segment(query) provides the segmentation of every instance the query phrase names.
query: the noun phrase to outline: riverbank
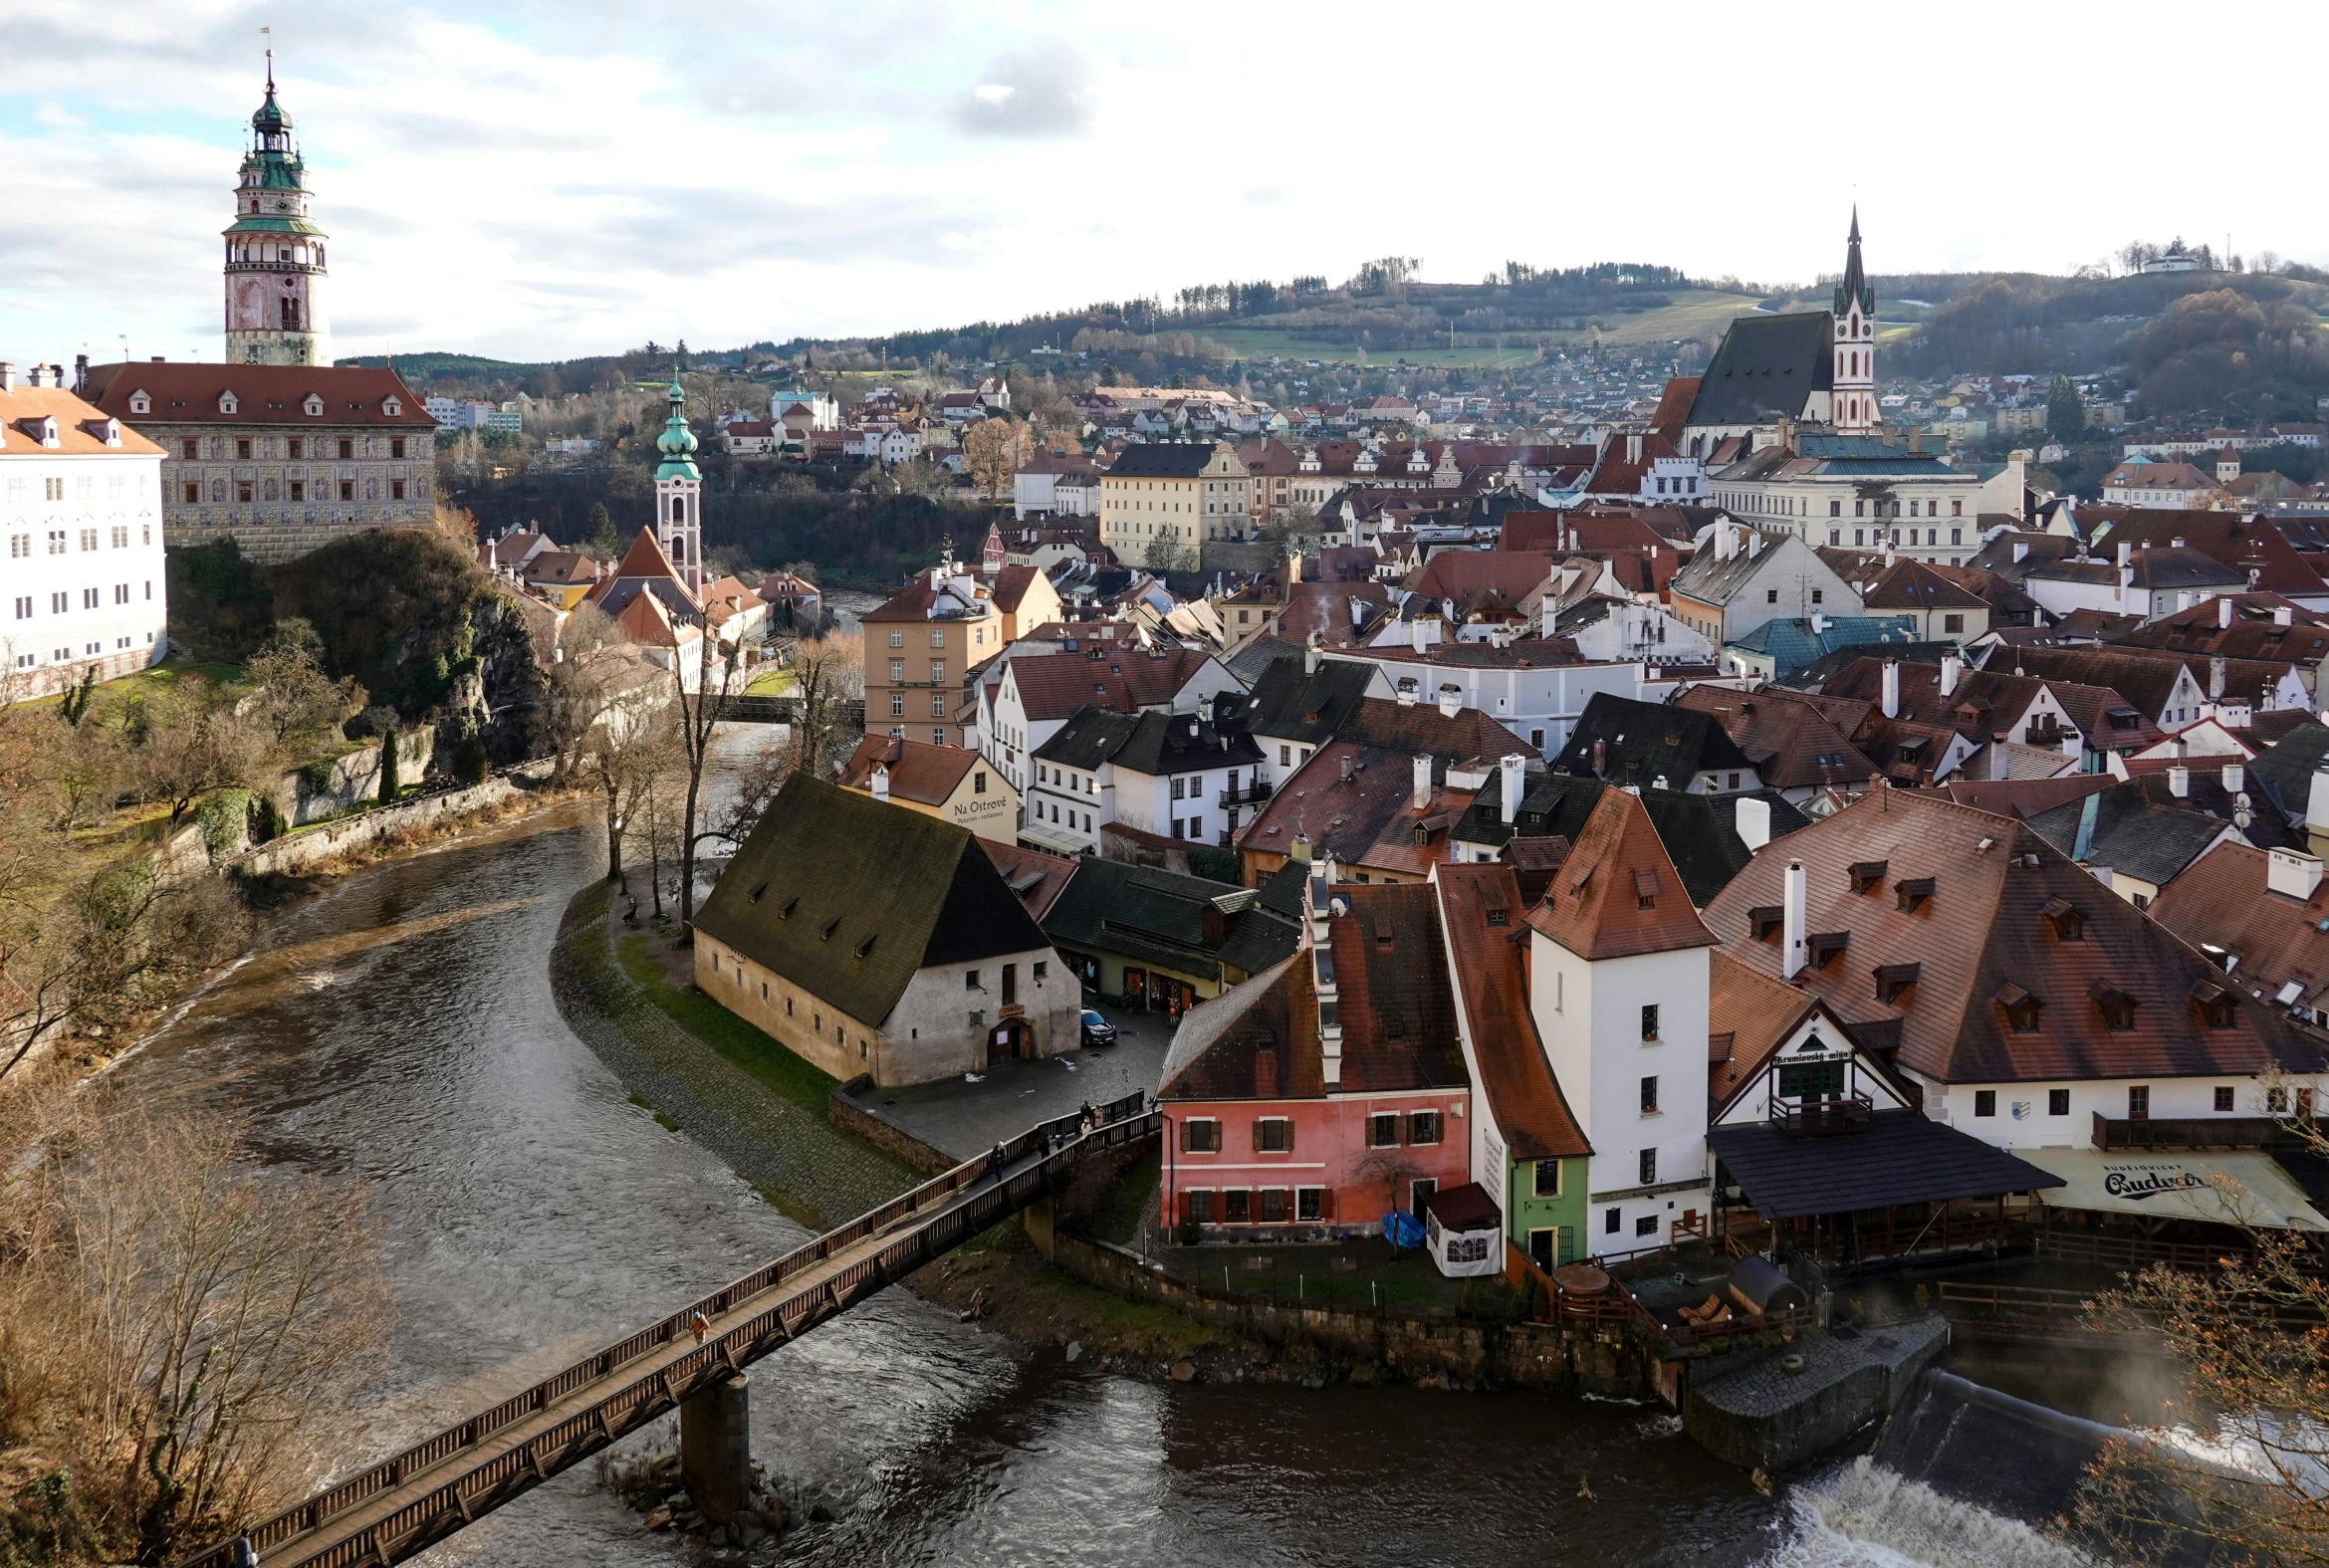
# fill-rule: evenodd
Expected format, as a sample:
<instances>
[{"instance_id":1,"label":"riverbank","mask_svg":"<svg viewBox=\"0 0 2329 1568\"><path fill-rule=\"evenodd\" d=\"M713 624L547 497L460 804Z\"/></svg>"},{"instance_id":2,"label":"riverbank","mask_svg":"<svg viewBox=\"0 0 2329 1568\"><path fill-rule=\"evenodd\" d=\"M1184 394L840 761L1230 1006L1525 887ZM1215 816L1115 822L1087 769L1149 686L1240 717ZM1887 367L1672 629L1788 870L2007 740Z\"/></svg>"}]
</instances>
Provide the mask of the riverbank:
<instances>
[{"instance_id":1,"label":"riverbank","mask_svg":"<svg viewBox=\"0 0 2329 1568\"><path fill-rule=\"evenodd\" d=\"M823 1103L831 1082L707 1001L674 985L646 944L656 939L623 924L612 912L611 886L601 880L570 899L550 958L551 987L563 1019L657 1118L711 1150L784 1215L814 1229L829 1229L906 1191L921 1178L901 1161L832 1125Z\"/></svg>"}]
</instances>

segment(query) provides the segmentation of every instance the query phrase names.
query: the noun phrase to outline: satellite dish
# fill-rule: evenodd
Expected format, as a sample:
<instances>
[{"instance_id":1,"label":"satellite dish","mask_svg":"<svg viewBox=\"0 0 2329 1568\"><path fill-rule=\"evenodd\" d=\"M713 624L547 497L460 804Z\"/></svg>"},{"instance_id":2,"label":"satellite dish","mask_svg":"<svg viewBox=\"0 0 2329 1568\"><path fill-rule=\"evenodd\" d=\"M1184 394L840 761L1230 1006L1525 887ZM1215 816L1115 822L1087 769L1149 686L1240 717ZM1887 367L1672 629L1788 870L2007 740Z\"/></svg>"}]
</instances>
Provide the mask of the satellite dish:
<instances>
[{"instance_id":1,"label":"satellite dish","mask_svg":"<svg viewBox=\"0 0 2329 1568\"><path fill-rule=\"evenodd\" d=\"M2232 819L2235 826L2244 832L2253 822L2254 816L2249 795L2244 790L2234 796Z\"/></svg>"}]
</instances>

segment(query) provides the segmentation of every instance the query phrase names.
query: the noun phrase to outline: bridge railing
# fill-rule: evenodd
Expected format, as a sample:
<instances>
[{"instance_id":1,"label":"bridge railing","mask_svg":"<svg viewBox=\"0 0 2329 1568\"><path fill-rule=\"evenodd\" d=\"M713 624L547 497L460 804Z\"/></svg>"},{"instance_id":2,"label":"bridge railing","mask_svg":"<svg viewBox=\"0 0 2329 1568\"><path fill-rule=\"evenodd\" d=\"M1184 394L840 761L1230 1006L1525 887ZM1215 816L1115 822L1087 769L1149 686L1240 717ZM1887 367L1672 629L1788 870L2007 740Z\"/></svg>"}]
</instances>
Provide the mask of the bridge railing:
<instances>
[{"instance_id":1,"label":"bridge railing","mask_svg":"<svg viewBox=\"0 0 2329 1568\"><path fill-rule=\"evenodd\" d=\"M969 1160L650 1325L567 1367L514 1396L303 1500L246 1530L262 1555L470 1449L687 1334L697 1314L710 1319L925 1210L942 1204L996 1172L992 1152ZM1003 1166L1015 1164L1049 1139L1058 1145L1040 1165L1021 1171L949 1214L942 1234L920 1229L825 1280L825 1290L844 1303L867 1281L894 1277L1017 1211L1088 1146L1111 1147L1154 1132L1160 1122L1137 1091L1094 1109L1097 1126L1086 1132L1081 1111L1042 1123L1000 1144ZM365 1539L393 1539L449 1511L469 1513L466 1488L485 1492L539 1468L539 1456L627 1422L641 1402L653 1402L657 1391L642 1383L621 1391L438 1488L365 1530ZM737 1346L751 1347L778 1330L792 1336L784 1314L798 1299L777 1302L746 1324L712 1338L664 1371L663 1383L679 1389L733 1363ZM303 1560L306 1568L369 1561L374 1548L350 1541L349 1551ZM208 1568L226 1562L232 1542L220 1542L180 1561L179 1568Z\"/></svg>"}]
</instances>

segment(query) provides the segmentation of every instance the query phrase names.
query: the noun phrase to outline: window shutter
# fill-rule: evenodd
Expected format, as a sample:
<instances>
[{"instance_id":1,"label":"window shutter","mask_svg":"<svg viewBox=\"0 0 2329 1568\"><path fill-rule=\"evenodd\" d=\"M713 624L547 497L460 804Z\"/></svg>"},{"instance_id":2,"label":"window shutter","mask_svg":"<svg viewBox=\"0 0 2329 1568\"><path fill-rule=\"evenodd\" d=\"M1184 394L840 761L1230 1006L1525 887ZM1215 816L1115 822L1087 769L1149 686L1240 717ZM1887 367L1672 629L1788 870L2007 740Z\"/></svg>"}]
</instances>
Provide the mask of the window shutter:
<instances>
[{"instance_id":1,"label":"window shutter","mask_svg":"<svg viewBox=\"0 0 2329 1568\"><path fill-rule=\"evenodd\" d=\"M1252 1124L1252 1146L1255 1151L1259 1152L1265 1149L1264 1119L1256 1118Z\"/></svg>"},{"instance_id":2,"label":"window shutter","mask_svg":"<svg viewBox=\"0 0 2329 1568\"><path fill-rule=\"evenodd\" d=\"M1335 1220L1335 1199L1336 1189L1330 1185L1321 1189L1320 1198L1320 1220L1329 1222Z\"/></svg>"},{"instance_id":3,"label":"window shutter","mask_svg":"<svg viewBox=\"0 0 2329 1568\"><path fill-rule=\"evenodd\" d=\"M1284 1152L1292 1153L1295 1143L1295 1124L1291 1118L1286 1118L1283 1124L1283 1140L1282 1147Z\"/></svg>"}]
</instances>

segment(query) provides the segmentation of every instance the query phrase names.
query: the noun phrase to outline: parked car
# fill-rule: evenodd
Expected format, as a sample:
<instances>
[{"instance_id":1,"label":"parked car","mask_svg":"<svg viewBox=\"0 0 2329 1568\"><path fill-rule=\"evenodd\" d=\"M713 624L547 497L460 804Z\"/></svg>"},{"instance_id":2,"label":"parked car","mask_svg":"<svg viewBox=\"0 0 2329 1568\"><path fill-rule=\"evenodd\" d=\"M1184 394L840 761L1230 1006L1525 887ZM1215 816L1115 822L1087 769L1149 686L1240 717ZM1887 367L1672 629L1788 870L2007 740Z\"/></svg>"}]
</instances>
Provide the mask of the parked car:
<instances>
[{"instance_id":1,"label":"parked car","mask_svg":"<svg viewBox=\"0 0 2329 1568\"><path fill-rule=\"evenodd\" d=\"M1119 1035L1116 1026L1095 1009L1086 1008L1081 1011L1081 1043L1087 1047L1114 1045Z\"/></svg>"}]
</instances>

